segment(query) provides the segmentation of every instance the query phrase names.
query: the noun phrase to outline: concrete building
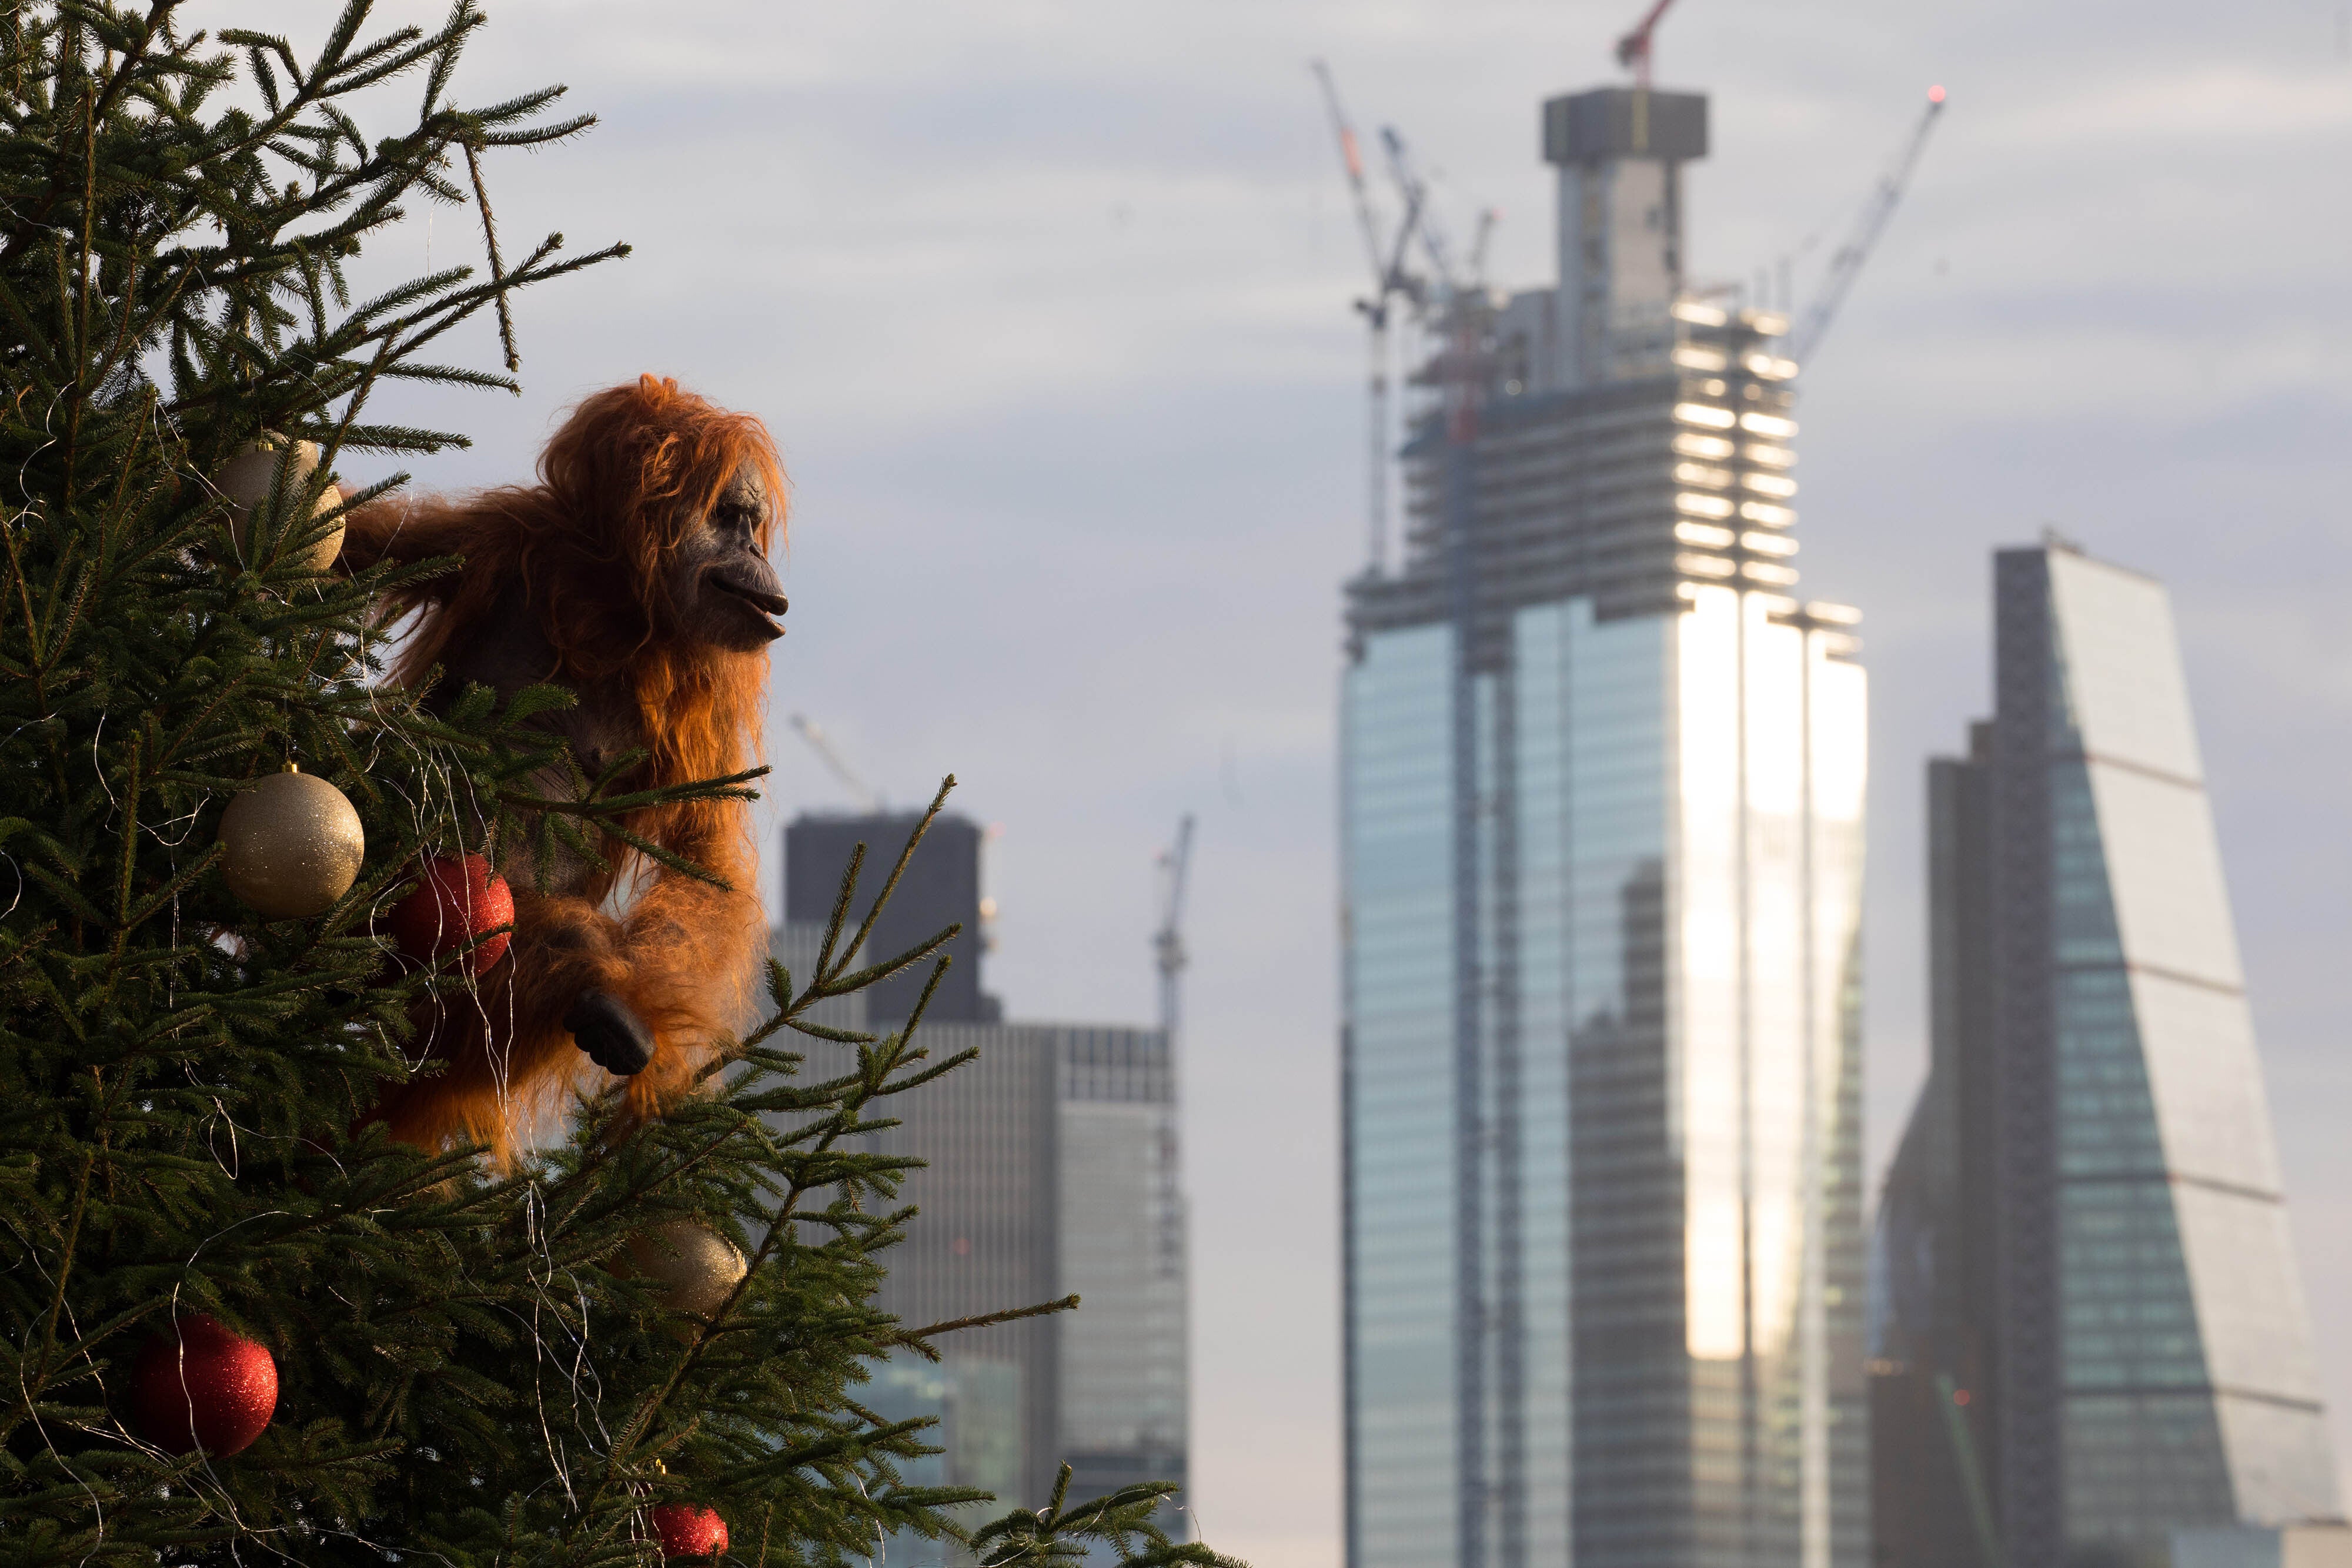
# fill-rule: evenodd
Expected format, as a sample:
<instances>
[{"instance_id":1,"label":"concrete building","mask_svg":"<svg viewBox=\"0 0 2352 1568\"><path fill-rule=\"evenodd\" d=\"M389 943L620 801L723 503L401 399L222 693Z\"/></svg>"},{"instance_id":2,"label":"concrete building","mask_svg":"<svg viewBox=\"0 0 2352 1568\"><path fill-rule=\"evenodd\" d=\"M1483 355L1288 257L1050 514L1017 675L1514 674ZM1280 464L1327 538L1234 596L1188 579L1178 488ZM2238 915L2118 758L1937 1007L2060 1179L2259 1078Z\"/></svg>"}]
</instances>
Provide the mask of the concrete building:
<instances>
[{"instance_id":1,"label":"concrete building","mask_svg":"<svg viewBox=\"0 0 2352 1568\"><path fill-rule=\"evenodd\" d=\"M1685 283L1681 170L1706 152L1706 101L1696 94L1610 89L1546 103L1540 146L1559 172L1559 287L1451 300L1405 458L1409 511L1403 566L1349 583L1342 699L1343 1101L1347 1553L1349 1568L1843 1568L1864 1562L1858 938L1865 780L1865 694L1849 610L1795 598L1791 364L1774 351L1782 320L1693 296Z\"/></svg>"},{"instance_id":2,"label":"concrete building","mask_svg":"<svg viewBox=\"0 0 2352 1568\"><path fill-rule=\"evenodd\" d=\"M2000 552L1995 560L1996 716L1972 728L1968 754L1929 768L1932 1064L1884 1189L1873 1260L1872 1390L1876 1558L1903 1568L1995 1568L1998 1564L2145 1565L2337 1561L2342 1533L2279 1529L2336 1516L2340 1506L2232 922L2167 591L2154 580L2053 544Z\"/></svg>"},{"instance_id":3,"label":"concrete building","mask_svg":"<svg viewBox=\"0 0 2352 1568\"><path fill-rule=\"evenodd\" d=\"M1186 1232L1178 1160L1176 1082L1168 1040L1158 1030L1009 1021L979 983L984 928L978 825L944 816L928 832L867 946L869 957L889 956L961 922L951 969L934 994L916 1039L936 1059L975 1048L979 1058L889 1107L901 1124L869 1140L876 1151L924 1158L902 1195L922 1211L891 1255L880 1305L910 1324L939 1322L1080 1294L1079 1311L959 1333L940 1340L940 1364L904 1356L876 1370L871 1406L886 1416L937 1415L941 1448L922 1479L989 1488L1005 1507L1043 1503L1063 1462L1072 1464L1074 1500L1143 1479L1185 1481L1187 1456ZM786 829L786 923L772 938L775 954L804 984L854 845L868 845L860 915L918 820L909 816L803 816ZM881 1032L902 1024L923 987L919 972L825 1006L824 1023ZM894 1542L894 1562L936 1561L937 1546Z\"/></svg>"}]
</instances>

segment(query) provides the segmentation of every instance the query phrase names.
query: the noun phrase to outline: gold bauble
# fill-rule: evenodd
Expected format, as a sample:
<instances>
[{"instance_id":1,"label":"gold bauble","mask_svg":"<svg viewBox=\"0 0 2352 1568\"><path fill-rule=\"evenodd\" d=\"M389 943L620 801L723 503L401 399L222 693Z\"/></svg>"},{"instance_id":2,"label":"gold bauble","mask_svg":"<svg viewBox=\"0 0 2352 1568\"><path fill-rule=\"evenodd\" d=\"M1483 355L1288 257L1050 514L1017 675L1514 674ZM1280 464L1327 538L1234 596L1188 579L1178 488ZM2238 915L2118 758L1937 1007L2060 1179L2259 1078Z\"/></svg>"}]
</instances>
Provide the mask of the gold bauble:
<instances>
[{"instance_id":1,"label":"gold bauble","mask_svg":"<svg viewBox=\"0 0 2352 1568\"><path fill-rule=\"evenodd\" d=\"M328 911L352 886L362 863L365 839L358 814L343 794L325 779L290 769L266 777L236 797L225 812L218 835L225 851L223 871L230 890L251 908L269 918L308 917Z\"/></svg>"},{"instance_id":2,"label":"gold bauble","mask_svg":"<svg viewBox=\"0 0 2352 1568\"><path fill-rule=\"evenodd\" d=\"M714 1314L748 1271L748 1262L733 1245L700 1225L682 1220L657 1226L631 1239L626 1254L636 1270L664 1286L664 1302L672 1310L704 1317Z\"/></svg>"},{"instance_id":3,"label":"gold bauble","mask_svg":"<svg viewBox=\"0 0 2352 1568\"><path fill-rule=\"evenodd\" d=\"M281 465L287 469L285 486L288 499L298 505L320 463L320 446L310 441L287 442L284 437L268 434L239 450L221 469L217 483L236 508L231 529L241 552L247 548L253 511L272 497ZM317 573L329 570L340 553L345 530L339 517L316 542L288 559ZM343 504L340 494L331 485L321 493L312 509L313 518L335 511ZM302 526L289 519L282 528L291 533Z\"/></svg>"}]
</instances>

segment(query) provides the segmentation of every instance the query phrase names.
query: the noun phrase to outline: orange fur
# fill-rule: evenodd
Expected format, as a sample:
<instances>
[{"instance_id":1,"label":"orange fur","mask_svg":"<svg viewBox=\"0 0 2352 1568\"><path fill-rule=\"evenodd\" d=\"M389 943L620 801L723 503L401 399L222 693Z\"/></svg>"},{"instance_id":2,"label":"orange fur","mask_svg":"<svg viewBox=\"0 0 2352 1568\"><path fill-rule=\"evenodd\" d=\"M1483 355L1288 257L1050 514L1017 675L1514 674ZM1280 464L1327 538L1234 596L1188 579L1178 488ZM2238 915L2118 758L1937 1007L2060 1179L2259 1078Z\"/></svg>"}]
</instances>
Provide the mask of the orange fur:
<instances>
[{"instance_id":1,"label":"orange fur","mask_svg":"<svg viewBox=\"0 0 2352 1568\"><path fill-rule=\"evenodd\" d=\"M459 554L464 570L387 596L383 623L422 612L391 668L393 683L414 689L466 666L465 653L518 583L553 653L554 667L525 677L570 686L587 709L605 705L634 716L648 758L625 782L630 789L683 783L740 771L757 759L767 655L721 651L677 637L661 558L747 460L760 466L774 506L760 546L782 527L783 476L764 426L648 375L584 400L547 445L536 486L502 487L457 500L385 498L351 515L344 550L350 568ZM652 808L628 821L629 829L725 879L726 890L661 869L609 836L602 847L610 870L583 870L569 885L536 887L523 854L501 856L517 901L514 940L473 998L442 997L417 1010L425 1047L446 1068L395 1090L372 1114L401 1139L432 1149L465 1135L504 1155L601 1072L574 1046L560 1020L583 989L607 990L627 1002L656 1037L651 1063L627 1082L630 1113L647 1118L687 1090L739 1016L764 936L747 805L705 800ZM625 872L637 893L617 920L602 907Z\"/></svg>"}]
</instances>

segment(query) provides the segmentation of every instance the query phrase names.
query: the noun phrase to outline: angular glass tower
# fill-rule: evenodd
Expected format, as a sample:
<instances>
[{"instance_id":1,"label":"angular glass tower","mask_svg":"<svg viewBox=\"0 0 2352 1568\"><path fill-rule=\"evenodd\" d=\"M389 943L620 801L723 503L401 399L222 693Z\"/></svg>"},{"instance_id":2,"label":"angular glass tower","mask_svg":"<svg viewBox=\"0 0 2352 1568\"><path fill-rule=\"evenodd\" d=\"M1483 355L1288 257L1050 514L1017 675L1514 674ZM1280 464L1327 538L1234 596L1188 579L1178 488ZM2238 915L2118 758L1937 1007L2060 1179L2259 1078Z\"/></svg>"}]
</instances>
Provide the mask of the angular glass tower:
<instances>
[{"instance_id":1,"label":"angular glass tower","mask_svg":"<svg viewBox=\"0 0 2352 1568\"><path fill-rule=\"evenodd\" d=\"M1717 308L1682 292L1679 164L1705 153L1706 101L1695 94L1602 89L1546 105L1545 153L1561 171L1561 288L1452 301L1444 349L1423 381L1444 393L1406 447L1411 519L1402 570L1351 582L1342 707L1344 1227L1348 1550L1349 1568L1856 1568L1864 1559L1857 942L1864 809L1865 692L1847 610L1792 599L1790 362L1772 352L1778 318Z\"/></svg>"},{"instance_id":2,"label":"angular glass tower","mask_svg":"<svg viewBox=\"0 0 2352 1568\"><path fill-rule=\"evenodd\" d=\"M1930 771L1931 1071L1888 1177L1873 1260L1874 1525L1882 1561L1942 1565L2160 1563L2173 1529L2330 1519L2339 1503L2227 894L2166 590L2154 580L2053 545L2000 552L1996 560L1996 717L1975 727L1969 758L1937 761Z\"/></svg>"}]
</instances>

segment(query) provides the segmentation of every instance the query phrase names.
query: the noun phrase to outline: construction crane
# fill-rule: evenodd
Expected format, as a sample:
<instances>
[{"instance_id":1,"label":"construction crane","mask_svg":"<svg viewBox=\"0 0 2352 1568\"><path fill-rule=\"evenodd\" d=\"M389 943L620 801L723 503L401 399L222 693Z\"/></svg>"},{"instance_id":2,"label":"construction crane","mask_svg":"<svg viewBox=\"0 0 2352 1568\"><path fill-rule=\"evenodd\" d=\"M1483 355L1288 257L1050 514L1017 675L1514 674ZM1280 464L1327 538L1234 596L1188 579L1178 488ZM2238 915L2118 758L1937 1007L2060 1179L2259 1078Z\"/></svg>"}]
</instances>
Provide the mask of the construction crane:
<instances>
[{"instance_id":1,"label":"construction crane","mask_svg":"<svg viewBox=\"0 0 2352 1568\"><path fill-rule=\"evenodd\" d=\"M1451 290L1454 282L1451 246L1441 220L1427 205L1428 189L1401 133L1392 126L1383 126L1380 133L1391 177L1407 205L1421 214L1416 235L1442 290ZM1408 292L1417 306L1427 303L1426 288L1412 288Z\"/></svg>"},{"instance_id":2,"label":"construction crane","mask_svg":"<svg viewBox=\"0 0 2352 1568\"><path fill-rule=\"evenodd\" d=\"M869 813L879 815L887 810L882 796L867 785L849 766L820 727L802 714L793 714L789 721L837 779Z\"/></svg>"},{"instance_id":3,"label":"construction crane","mask_svg":"<svg viewBox=\"0 0 2352 1568\"><path fill-rule=\"evenodd\" d=\"M1644 91L1651 86L1653 37L1657 26L1674 0L1656 0L1635 27L1619 38L1615 46L1615 56L1619 64L1633 70L1637 87Z\"/></svg>"},{"instance_id":4,"label":"construction crane","mask_svg":"<svg viewBox=\"0 0 2352 1568\"><path fill-rule=\"evenodd\" d=\"M1483 283L1486 275L1486 264L1492 235L1502 216L1501 209L1490 206L1480 212L1467 267L1474 281Z\"/></svg>"},{"instance_id":5,"label":"construction crane","mask_svg":"<svg viewBox=\"0 0 2352 1568\"><path fill-rule=\"evenodd\" d=\"M1466 275L1457 269L1446 231L1427 200L1427 184L1402 137L1391 125L1381 131L1391 173L1401 193L1423 213L1419 236L1438 286L1433 298L1426 288L1413 295L1417 319L1442 335L1446 343L1424 371L1430 383L1444 390L1446 428L1450 441L1466 443L1475 437L1491 360L1485 345L1492 315L1485 296L1484 268L1489 240L1500 211L1491 208L1482 211Z\"/></svg>"},{"instance_id":6,"label":"construction crane","mask_svg":"<svg viewBox=\"0 0 2352 1568\"><path fill-rule=\"evenodd\" d=\"M1179 1022L1180 978L1190 959L1181 936L1195 819L1188 812L1181 820L1173 845L1158 855L1160 922L1152 937L1159 979L1159 1014L1160 1030L1172 1049Z\"/></svg>"},{"instance_id":7,"label":"construction crane","mask_svg":"<svg viewBox=\"0 0 2352 1568\"><path fill-rule=\"evenodd\" d=\"M1419 283L1404 272L1403 261L1422 215L1417 199L1409 198L1393 235L1385 235L1365 176L1360 141L1342 107L1331 73L1325 62L1318 58L1311 65L1319 83L1349 186L1357 224L1372 278L1371 292L1353 304L1367 321L1370 342L1369 402L1370 452L1368 495L1369 565L1377 572L1383 565L1388 531L1390 455L1392 423L1390 411L1391 307L1397 295L1415 296Z\"/></svg>"},{"instance_id":8,"label":"construction crane","mask_svg":"<svg viewBox=\"0 0 2352 1568\"><path fill-rule=\"evenodd\" d=\"M1808 364L1896 208L1946 103L1946 90L1939 85L1928 89L1927 106L1899 155L1880 178L1852 233L1833 256L1816 296L1788 341L1787 354L1800 365Z\"/></svg>"},{"instance_id":9,"label":"construction crane","mask_svg":"<svg viewBox=\"0 0 2352 1568\"><path fill-rule=\"evenodd\" d=\"M1173 845L1157 857L1161 918L1152 939L1159 977L1159 1018L1166 1071L1166 1103L1158 1118L1156 1249L1160 1277L1172 1282L1183 1279L1186 1245L1185 1205L1181 1182L1178 1112L1181 1102L1180 1060L1177 1050L1180 1016L1180 977L1189 960L1181 936L1195 819L1189 811L1181 817Z\"/></svg>"},{"instance_id":10,"label":"construction crane","mask_svg":"<svg viewBox=\"0 0 2352 1568\"><path fill-rule=\"evenodd\" d=\"M1466 265L1457 268L1451 239L1442 220L1429 200L1429 183L1420 172L1406 141L1392 125L1381 129L1381 135L1391 179L1408 205L1420 214L1416 234L1439 286L1439 298L1433 300L1422 279L1408 279L1404 290L1418 308L1443 303L1455 293L1483 287L1486 257L1492 234L1502 214L1497 207L1480 211Z\"/></svg>"}]
</instances>

